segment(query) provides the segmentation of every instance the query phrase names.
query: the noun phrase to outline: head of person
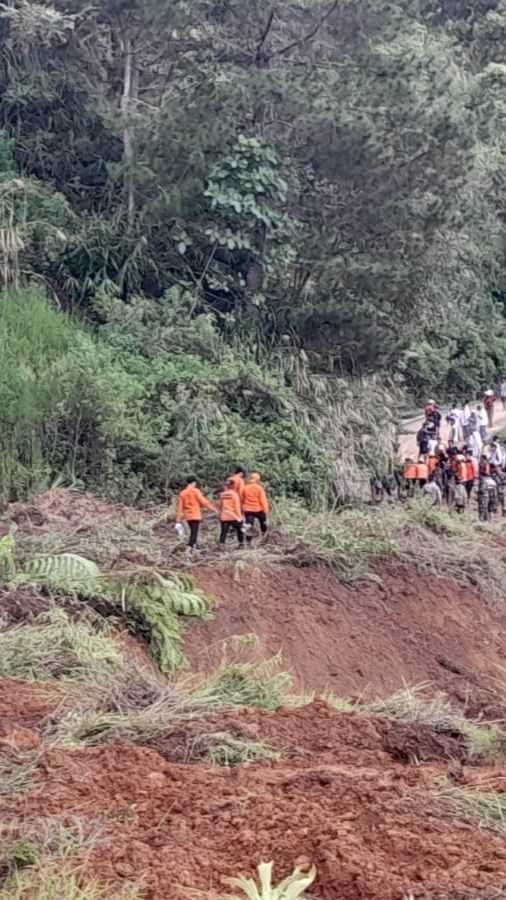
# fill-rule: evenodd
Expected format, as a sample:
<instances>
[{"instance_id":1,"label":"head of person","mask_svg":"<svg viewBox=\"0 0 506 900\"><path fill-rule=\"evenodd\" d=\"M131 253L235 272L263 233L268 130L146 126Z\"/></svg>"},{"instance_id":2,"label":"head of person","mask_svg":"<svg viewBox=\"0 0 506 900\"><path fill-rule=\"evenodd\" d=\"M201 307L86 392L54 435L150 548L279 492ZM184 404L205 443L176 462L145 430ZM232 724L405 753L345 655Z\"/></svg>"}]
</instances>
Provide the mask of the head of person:
<instances>
[{"instance_id":1,"label":"head of person","mask_svg":"<svg viewBox=\"0 0 506 900\"><path fill-rule=\"evenodd\" d=\"M234 475L239 475L244 478L246 477L246 470L241 466L237 466L234 471Z\"/></svg>"},{"instance_id":2,"label":"head of person","mask_svg":"<svg viewBox=\"0 0 506 900\"><path fill-rule=\"evenodd\" d=\"M261 475L255 472L250 475L249 482L252 483L259 483L261 480Z\"/></svg>"},{"instance_id":3,"label":"head of person","mask_svg":"<svg viewBox=\"0 0 506 900\"><path fill-rule=\"evenodd\" d=\"M487 391L486 389L484 396L487 397L492 397L494 393L493 390L489 389Z\"/></svg>"},{"instance_id":4,"label":"head of person","mask_svg":"<svg viewBox=\"0 0 506 900\"><path fill-rule=\"evenodd\" d=\"M482 409L483 408L481 403L478 403L476 409L478 410L476 411L481 411Z\"/></svg>"},{"instance_id":5,"label":"head of person","mask_svg":"<svg viewBox=\"0 0 506 900\"><path fill-rule=\"evenodd\" d=\"M186 486L189 487L196 487L198 486L198 482L197 478L193 476L189 476L186 480Z\"/></svg>"},{"instance_id":6,"label":"head of person","mask_svg":"<svg viewBox=\"0 0 506 900\"><path fill-rule=\"evenodd\" d=\"M466 448L465 450L465 454L467 458L471 458L473 457L473 453L471 448Z\"/></svg>"},{"instance_id":7,"label":"head of person","mask_svg":"<svg viewBox=\"0 0 506 900\"><path fill-rule=\"evenodd\" d=\"M231 489L233 490L235 487L235 483L233 479L228 479L226 482L226 488L230 490Z\"/></svg>"}]
</instances>

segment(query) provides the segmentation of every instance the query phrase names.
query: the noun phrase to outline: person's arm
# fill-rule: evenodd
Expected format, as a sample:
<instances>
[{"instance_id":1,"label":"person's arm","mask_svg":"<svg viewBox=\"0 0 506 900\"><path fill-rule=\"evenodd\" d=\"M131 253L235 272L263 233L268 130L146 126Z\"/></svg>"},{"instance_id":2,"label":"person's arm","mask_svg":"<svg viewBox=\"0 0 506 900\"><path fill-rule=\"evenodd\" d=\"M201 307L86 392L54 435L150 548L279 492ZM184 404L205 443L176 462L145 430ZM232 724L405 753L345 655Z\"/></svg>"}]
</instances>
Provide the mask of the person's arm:
<instances>
[{"instance_id":1,"label":"person's arm","mask_svg":"<svg viewBox=\"0 0 506 900\"><path fill-rule=\"evenodd\" d=\"M218 511L216 506L201 493L203 492L198 491L197 498L199 503L204 507L214 512Z\"/></svg>"},{"instance_id":2,"label":"person's arm","mask_svg":"<svg viewBox=\"0 0 506 900\"><path fill-rule=\"evenodd\" d=\"M181 496L179 496L178 500L176 516L176 523L180 523L183 521L184 515L183 502Z\"/></svg>"},{"instance_id":3,"label":"person's arm","mask_svg":"<svg viewBox=\"0 0 506 900\"><path fill-rule=\"evenodd\" d=\"M266 493L263 487L260 486L260 490L261 492L260 497L262 509L265 514L268 515L270 511L269 503L267 497Z\"/></svg>"}]
</instances>

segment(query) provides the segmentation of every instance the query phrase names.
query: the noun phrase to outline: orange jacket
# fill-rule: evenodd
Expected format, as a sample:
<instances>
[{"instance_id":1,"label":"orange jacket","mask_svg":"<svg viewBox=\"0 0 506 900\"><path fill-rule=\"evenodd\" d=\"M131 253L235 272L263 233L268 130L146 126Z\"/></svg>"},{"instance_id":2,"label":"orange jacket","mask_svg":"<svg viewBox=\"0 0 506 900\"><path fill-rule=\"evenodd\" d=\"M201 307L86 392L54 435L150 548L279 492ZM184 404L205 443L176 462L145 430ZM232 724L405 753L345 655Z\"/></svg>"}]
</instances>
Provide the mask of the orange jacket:
<instances>
[{"instance_id":1,"label":"orange jacket","mask_svg":"<svg viewBox=\"0 0 506 900\"><path fill-rule=\"evenodd\" d=\"M202 508L205 507L213 511L217 511L215 505L203 495L199 488L190 485L182 490L179 495L176 520L179 523L185 519L188 521L202 521Z\"/></svg>"},{"instance_id":2,"label":"orange jacket","mask_svg":"<svg viewBox=\"0 0 506 900\"><path fill-rule=\"evenodd\" d=\"M416 478L420 480L427 480L429 475L429 470L427 464L422 462L416 463Z\"/></svg>"},{"instance_id":3,"label":"orange jacket","mask_svg":"<svg viewBox=\"0 0 506 900\"><path fill-rule=\"evenodd\" d=\"M463 461L458 461L456 464L456 469L455 473L458 483L465 483L467 480L467 462Z\"/></svg>"},{"instance_id":4,"label":"orange jacket","mask_svg":"<svg viewBox=\"0 0 506 900\"><path fill-rule=\"evenodd\" d=\"M438 459L436 456L432 455L428 457L428 471L430 476L436 469L438 465Z\"/></svg>"},{"instance_id":5,"label":"orange jacket","mask_svg":"<svg viewBox=\"0 0 506 900\"><path fill-rule=\"evenodd\" d=\"M220 512L220 520L223 522L238 521L242 520L242 513L240 496L235 489L226 489L221 493L219 502Z\"/></svg>"},{"instance_id":6,"label":"orange jacket","mask_svg":"<svg viewBox=\"0 0 506 900\"><path fill-rule=\"evenodd\" d=\"M226 481L230 481L234 482L234 489L237 493L242 502L245 487L245 483L244 479L241 474L237 473L229 477Z\"/></svg>"},{"instance_id":7,"label":"orange jacket","mask_svg":"<svg viewBox=\"0 0 506 900\"><path fill-rule=\"evenodd\" d=\"M410 480L414 480L418 478L417 471L417 466L415 462L410 462L405 466L403 474L405 479Z\"/></svg>"},{"instance_id":8,"label":"orange jacket","mask_svg":"<svg viewBox=\"0 0 506 900\"><path fill-rule=\"evenodd\" d=\"M478 477L479 471L477 460L473 459L466 459L466 481L472 481Z\"/></svg>"},{"instance_id":9,"label":"orange jacket","mask_svg":"<svg viewBox=\"0 0 506 900\"><path fill-rule=\"evenodd\" d=\"M260 475L253 473L250 478L244 489L243 498L243 506L244 512L263 512L267 515L270 510L268 500L264 489L260 482Z\"/></svg>"}]
</instances>

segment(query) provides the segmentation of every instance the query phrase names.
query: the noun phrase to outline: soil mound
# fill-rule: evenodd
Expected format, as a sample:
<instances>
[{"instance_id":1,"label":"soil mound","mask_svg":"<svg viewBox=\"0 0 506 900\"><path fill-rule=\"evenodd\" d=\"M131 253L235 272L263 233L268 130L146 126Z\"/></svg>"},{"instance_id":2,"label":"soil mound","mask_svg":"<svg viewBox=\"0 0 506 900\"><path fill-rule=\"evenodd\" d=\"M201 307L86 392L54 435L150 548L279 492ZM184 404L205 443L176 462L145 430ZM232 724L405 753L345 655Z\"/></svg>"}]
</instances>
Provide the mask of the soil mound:
<instances>
[{"instance_id":1,"label":"soil mound","mask_svg":"<svg viewBox=\"0 0 506 900\"><path fill-rule=\"evenodd\" d=\"M228 769L172 764L152 749L121 742L85 749L50 748L39 757L37 788L0 809L4 821L18 812L26 816L91 816L107 824L105 837L86 863L91 873L116 886L143 876L149 900L184 900L186 887L199 888L207 898L224 889L223 878L242 871L252 874L258 861L275 859L277 876L283 877L298 863L314 861L319 871L313 894L323 900L400 900L404 897L479 897L478 890L506 887L506 845L502 839L483 833L475 820L455 817L438 797L434 777L445 773L446 763L417 766L395 762L384 741L397 727L386 721L338 712L319 702L298 710L280 710L274 713L247 711L221 719L221 728L229 727L232 721L284 747L284 757Z\"/></svg>"},{"instance_id":2,"label":"soil mound","mask_svg":"<svg viewBox=\"0 0 506 900\"><path fill-rule=\"evenodd\" d=\"M94 496L81 494L65 489L57 489L42 494L29 504L21 503L11 504L8 509L8 517L26 531L48 530L48 526L55 531L79 531L98 524L132 518L138 519L145 515L139 510L119 505L112 505Z\"/></svg>"},{"instance_id":3,"label":"soil mound","mask_svg":"<svg viewBox=\"0 0 506 900\"><path fill-rule=\"evenodd\" d=\"M481 693L478 705L483 706L486 700L497 708L493 681L506 666L506 616L493 611L473 592L453 583L390 565L381 567L381 583L366 583L354 590L348 589L327 569L311 568L299 569L290 565L259 567L222 565L218 567L199 567L197 575L200 586L219 599L214 621L196 624L188 635L185 649L194 667L205 669L216 664L223 654L223 642L235 636L255 633L259 639L257 654L261 657L282 652L285 667L293 672L300 687L322 691L329 689L346 696L370 694L385 696L405 686L429 682L451 693L455 690L468 703L474 692Z\"/></svg>"}]
</instances>

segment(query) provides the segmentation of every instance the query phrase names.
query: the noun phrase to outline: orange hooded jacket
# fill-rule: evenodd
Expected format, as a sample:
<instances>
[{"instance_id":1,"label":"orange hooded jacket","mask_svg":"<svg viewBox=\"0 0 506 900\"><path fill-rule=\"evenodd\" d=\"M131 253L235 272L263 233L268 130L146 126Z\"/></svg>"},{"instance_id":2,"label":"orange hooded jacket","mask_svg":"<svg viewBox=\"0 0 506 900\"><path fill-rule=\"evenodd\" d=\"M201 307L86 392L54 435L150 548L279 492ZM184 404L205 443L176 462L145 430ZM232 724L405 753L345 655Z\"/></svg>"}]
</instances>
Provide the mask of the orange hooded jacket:
<instances>
[{"instance_id":1,"label":"orange hooded jacket","mask_svg":"<svg viewBox=\"0 0 506 900\"><path fill-rule=\"evenodd\" d=\"M242 502L245 486L245 482L243 477L240 473L236 473L228 478L227 481L234 482L234 489L237 493Z\"/></svg>"},{"instance_id":2,"label":"orange hooded jacket","mask_svg":"<svg viewBox=\"0 0 506 900\"><path fill-rule=\"evenodd\" d=\"M190 485L182 490L179 495L176 520L179 523L185 519L188 521L202 521L202 508L204 507L215 512L217 511L215 505L204 496L199 488Z\"/></svg>"},{"instance_id":3,"label":"orange hooded jacket","mask_svg":"<svg viewBox=\"0 0 506 900\"><path fill-rule=\"evenodd\" d=\"M224 522L228 522L232 521L236 522L242 520L242 513L240 496L236 490L231 488L227 488L221 493L219 502L220 510L220 521Z\"/></svg>"},{"instance_id":4,"label":"orange hooded jacket","mask_svg":"<svg viewBox=\"0 0 506 900\"><path fill-rule=\"evenodd\" d=\"M263 512L268 515L270 509L267 497L264 488L260 483L261 477L258 473L253 473L245 486L242 501L243 505L243 509L245 513Z\"/></svg>"}]
</instances>

